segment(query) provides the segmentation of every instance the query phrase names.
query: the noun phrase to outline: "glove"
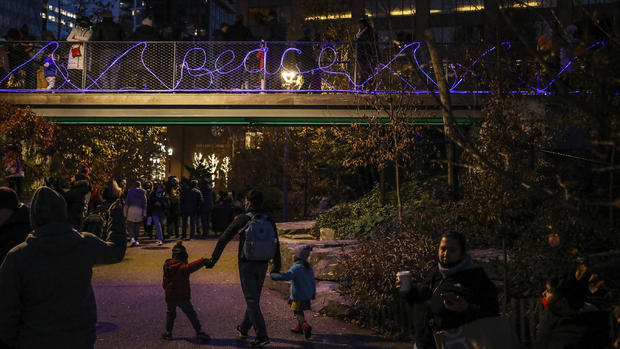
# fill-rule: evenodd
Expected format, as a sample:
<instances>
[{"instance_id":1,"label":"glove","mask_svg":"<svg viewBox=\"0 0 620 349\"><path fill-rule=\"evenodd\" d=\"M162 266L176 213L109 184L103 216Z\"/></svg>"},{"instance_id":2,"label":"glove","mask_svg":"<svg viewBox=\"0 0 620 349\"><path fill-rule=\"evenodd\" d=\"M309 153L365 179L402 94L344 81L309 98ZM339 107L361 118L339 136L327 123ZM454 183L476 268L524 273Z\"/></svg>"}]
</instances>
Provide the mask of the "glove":
<instances>
[{"instance_id":1,"label":"glove","mask_svg":"<svg viewBox=\"0 0 620 349\"><path fill-rule=\"evenodd\" d=\"M213 259L208 258L206 260L205 258L203 263L206 269L209 269L213 268L214 264L212 260Z\"/></svg>"}]
</instances>

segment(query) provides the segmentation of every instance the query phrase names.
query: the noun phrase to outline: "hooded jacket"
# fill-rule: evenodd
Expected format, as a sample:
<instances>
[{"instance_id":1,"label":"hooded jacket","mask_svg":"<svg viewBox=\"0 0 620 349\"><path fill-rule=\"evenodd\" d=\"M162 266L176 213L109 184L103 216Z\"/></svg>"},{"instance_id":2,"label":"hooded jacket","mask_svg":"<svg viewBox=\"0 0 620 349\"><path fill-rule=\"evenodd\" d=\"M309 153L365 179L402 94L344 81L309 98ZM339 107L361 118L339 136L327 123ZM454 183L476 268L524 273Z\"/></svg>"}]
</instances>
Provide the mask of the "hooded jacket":
<instances>
[{"instance_id":1,"label":"hooded jacket","mask_svg":"<svg viewBox=\"0 0 620 349\"><path fill-rule=\"evenodd\" d=\"M133 222L142 222L145 218L147 214L147 199L146 192L144 189L137 187L133 187L127 194L124 210L125 215L128 221Z\"/></svg>"},{"instance_id":2,"label":"hooded jacket","mask_svg":"<svg viewBox=\"0 0 620 349\"><path fill-rule=\"evenodd\" d=\"M189 278L190 274L204 266L204 259L201 258L188 264L188 263L176 258L166 259L163 268L163 277L162 286L165 291L165 299L167 303L173 303L186 301L191 299L191 295Z\"/></svg>"},{"instance_id":3,"label":"hooded jacket","mask_svg":"<svg viewBox=\"0 0 620 349\"><path fill-rule=\"evenodd\" d=\"M304 261L297 260L289 270L287 273L271 273L271 278L276 281L292 281L290 287L291 299L295 301L304 301L314 299L316 294L316 281L313 268L304 266Z\"/></svg>"},{"instance_id":4,"label":"hooded jacket","mask_svg":"<svg viewBox=\"0 0 620 349\"><path fill-rule=\"evenodd\" d=\"M93 265L115 263L120 262L124 257L126 246L125 228L121 209L118 204L111 208L111 222L107 229L109 233L108 242L104 241L89 233L80 233L73 229L68 221L66 203L62 196L47 186L38 189L33 198L30 214L33 230L26 240L11 250L0 267L0 341L12 347L23 348L84 348L93 347L95 341L96 305L91 283Z\"/></svg>"},{"instance_id":5,"label":"hooded jacket","mask_svg":"<svg viewBox=\"0 0 620 349\"><path fill-rule=\"evenodd\" d=\"M15 246L25 241L27 236L30 231L29 210L27 206L21 204L18 208L0 228L0 264L1 264L6 254Z\"/></svg>"}]
</instances>

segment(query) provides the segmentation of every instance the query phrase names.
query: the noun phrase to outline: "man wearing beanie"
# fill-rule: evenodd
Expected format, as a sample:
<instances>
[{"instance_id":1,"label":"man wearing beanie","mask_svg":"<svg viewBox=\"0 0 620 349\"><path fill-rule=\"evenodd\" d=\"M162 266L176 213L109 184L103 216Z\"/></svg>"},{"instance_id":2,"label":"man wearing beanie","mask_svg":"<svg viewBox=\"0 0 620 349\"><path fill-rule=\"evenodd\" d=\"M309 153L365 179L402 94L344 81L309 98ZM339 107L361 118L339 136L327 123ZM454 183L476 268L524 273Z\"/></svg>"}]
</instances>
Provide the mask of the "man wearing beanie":
<instances>
[{"instance_id":1,"label":"man wearing beanie","mask_svg":"<svg viewBox=\"0 0 620 349\"><path fill-rule=\"evenodd\" d=\"M108 240L104 241L92 234L74 230L68 220L67 207L64 198L50 187L40 187L34 195L30 211L30 219L33 230L24 242L12 249L6 256L0 268L0 341L17 348L93 348L96 338L95 325L97 320L95 299L91 283L93 265L117 263L123 259L126 248L124 219L121 205L117 202L110 209L111 222L108 228Z\"/></svg>"},{"instance_id":2,"label":"man wearing beanie","mask_svg":"<svg viewBox=\"0 0 620 349\"><path fill-rule=\"evenodd\" d=\"M6 254L15 246L23 242L30 231L29 212L28 207L19 202L18 195L14 190L7 187L0 187L0 265Z\"/></svg>"}]
</instances>

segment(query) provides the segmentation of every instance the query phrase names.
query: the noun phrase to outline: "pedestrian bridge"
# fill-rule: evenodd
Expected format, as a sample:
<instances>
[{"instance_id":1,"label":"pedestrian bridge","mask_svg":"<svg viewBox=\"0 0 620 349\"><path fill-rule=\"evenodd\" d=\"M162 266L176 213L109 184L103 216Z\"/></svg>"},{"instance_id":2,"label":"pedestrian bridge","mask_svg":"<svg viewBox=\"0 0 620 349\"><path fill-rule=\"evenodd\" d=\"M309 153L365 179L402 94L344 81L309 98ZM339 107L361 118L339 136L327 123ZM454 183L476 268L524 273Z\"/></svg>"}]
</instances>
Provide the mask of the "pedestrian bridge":
<instances>
[{"instance_id":1,"label":"pedestrian bridge","mask_svg":"<svg viewBox=\"0 0 620 349\"><path fill-rule=\"evenodd\" d=\"M384 44L360 43L274 42L6 42L1 44L5 59L0 75L0 98L19 105L28 105L38 114L61 123L82 124L201 124L348 125L370 114L383 118L390 105L406 106L415 122L423 124L441 124L441 116L435 75L425 57L423 42ZM484 47L440 47L443 67L451 96L453 110L460 123L467 123L480 116L480 109L491 90L491 82L485 81L483 73L489 63L501 71L505 93L537 97L554 93L554 81L563 74L569 74L572 59L554 76L544 76L536 64L526 63L524 49L508 42L498 46ZM508 63L498 68L494 56L501 51L502 55L511 57ZM588 48L595 51L603 44L598 42Z\"/></svg>"}]
</instances>

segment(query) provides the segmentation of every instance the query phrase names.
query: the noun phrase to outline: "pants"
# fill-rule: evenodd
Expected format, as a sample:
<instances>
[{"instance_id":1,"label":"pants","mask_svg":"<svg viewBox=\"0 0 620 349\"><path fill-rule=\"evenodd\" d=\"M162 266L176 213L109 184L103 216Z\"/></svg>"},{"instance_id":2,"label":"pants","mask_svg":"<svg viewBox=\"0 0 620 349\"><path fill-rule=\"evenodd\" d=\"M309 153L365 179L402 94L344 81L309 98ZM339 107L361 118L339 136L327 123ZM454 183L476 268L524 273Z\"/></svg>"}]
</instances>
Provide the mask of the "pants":
<instances>
[{"instance_id":1,"label":"pants","mask_svg":"<svg viewBox=\"0 0 620 349\"><path fill-rule=\"evenodd\" d=\"M186 238L186 234L188 222L189 219L190 231L190 238L193 238L196 231L196 225L197 215L196 213L186 214L184 213L182 216L182 238L184 239Z\"/></svg>"},{"instance_id":2,"label":"pants","mask_svg":"<svg viewBox=\"0 0 620 349\"><path fill-rule=\"evenodd\" d=\"M23 192L23 183L24 177L7 177L8 183L10 188L14 190L18 195L21 199L21 196Z\"/></svg>"},{"instance_id":3,"label":"pants","mask_svg":"<svg viewBox=\"0 0 620 349\"><path fill-rule=\"evenodd\" d=\"M127 231L130 237L137 240L138 238L138 236L139 228L142 222L135 222L127 221L126 224Z\"/></svg>"},{"instance_id":4,"label":"pants","mask_svg":"<svg viewBox=\"0 0 620 349\"><path fill-rule=\"evenodd\" d=\"M254 327L257 338L264 338L268 337L264 318L260 308L260 298L264 281L268 267L268 262L249 262L239 261L239 272L242 290L246 301L246 309L244 319L240 326L242 330L246 331Z\"/></svg>"},{"instance_id":5,"label":"pants","mask_svg":"<svg viewBox=\"0 0 620 349\"><path fill-rule=\"evenodd\" d=\"M196 313L190 300L186 300L188 301L167 303L166 324L166 331L171 333L173 328L176 315L176 308L179 307L185 314L189 320L193 327L196 332L201 332L201 325L198 318Z\"/></svg>"},{"instance_id":6,"label":"pants","mask_svg":"<svg viewBox=\"0 0 620 349\"><path fill-rule=\"evenodd\" d=\"M203 211L200 213L201 227L203 236L207 236L209 232L210 222L211 212L210 210L208 211Z\"/></svg>"},{"instance_id":7,"label":"pants","mask_svg":"<svg viewBox=\"0 0 620 349\"><path fill-rule=\"evenodd\" d=\"M48 85L46 89L48 90L53 89L55 88L56 78L55 76L49 76L45 77L46 80Z\"/></svg>"},{"instance_id":8,"label":"pants","mask_svg":"<svg viewBox=\"0 0 620 349\"><path fill-rule=\"evenodd\" d=\"M152 215L152 224L151 228L153 226L155 227L157 240L159 240L163 241L163 229L162 229L164 217L156 214Z\"/></svg>"},{"instance_id":9,"label":"pants","mask_svg":"<svg viewBox=\"0 0 620 349\"><path fill-rule=\"evenodd\" d=\"M179 216L177 215L169 215L166 220L167 222L167 232L170 237L174 234L175 238L179 236Z\"/></svg>"},{"instance_id":10,"label":"pants","mask_svg":"<svg viewBox=\"0 0 620 349\"><path fill-rule=\"evenodd\" d=\"M148 216L143 222L143 226L145 234L146 235L150 238L152 238L153 228L153 216L151 219L151 225L148 225Z\"/></svg>"}]
</instances>

